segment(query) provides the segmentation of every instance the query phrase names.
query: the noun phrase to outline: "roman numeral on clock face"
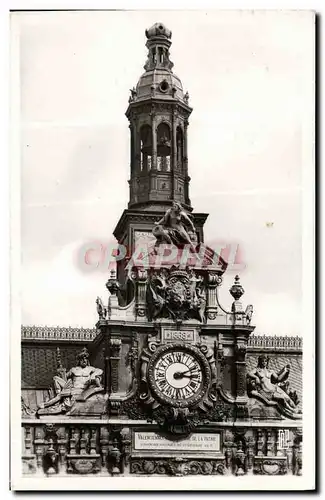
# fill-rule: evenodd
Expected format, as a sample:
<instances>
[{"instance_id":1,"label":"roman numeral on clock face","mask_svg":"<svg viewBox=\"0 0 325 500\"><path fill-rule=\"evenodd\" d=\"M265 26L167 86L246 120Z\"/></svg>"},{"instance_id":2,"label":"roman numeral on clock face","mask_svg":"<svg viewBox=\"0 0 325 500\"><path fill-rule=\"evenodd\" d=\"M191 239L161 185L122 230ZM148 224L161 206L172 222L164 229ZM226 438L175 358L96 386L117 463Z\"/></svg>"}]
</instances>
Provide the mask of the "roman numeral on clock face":
<instances>
[{"instance_id":1,"label":"roman numeral on clock face","mask_svg":"<svg viewBox=\"0 0 325 500\"><path fill-rule=\"evenodd\" d=\"M169 385L165 379L160 379L162 380L158 380L157 383L158 386L161 391L166 391L166 390Z\"/></svg>"}]
</instances>

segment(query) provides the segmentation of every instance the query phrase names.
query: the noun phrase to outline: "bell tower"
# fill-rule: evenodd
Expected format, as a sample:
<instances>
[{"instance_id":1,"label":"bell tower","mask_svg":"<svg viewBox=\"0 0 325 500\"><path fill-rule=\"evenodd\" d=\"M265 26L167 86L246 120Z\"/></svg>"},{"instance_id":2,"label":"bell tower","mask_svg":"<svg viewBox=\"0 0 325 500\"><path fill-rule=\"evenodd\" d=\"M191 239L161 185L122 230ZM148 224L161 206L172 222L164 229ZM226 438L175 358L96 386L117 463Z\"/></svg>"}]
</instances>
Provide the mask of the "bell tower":
<instances>
[{"instance_id":1,"label":"bell tower","mask_svg":"<svg viewBox=\"0 0 325 500\"><path fill-rule=\"evenodd\" d=\"M172 201L179 201L187 210L192 210L189 195L189 185L187 147L187 137L188 119L192 111L188 104L188 93L184 94L181 81L173 72L173 64L170 59L171 31L159 22L146 31L148 54L148 58L144 67L145 72L140 78L136 87L132 90L126 115L130 123L131 146L130 155L131 159L130 172L130 193L129 208L161 210L168 208Z\"/></svg>"},{"instance_id":2,"label":"bell tower","mask_svg":"<svg viewBox=\"0 0 325 500\"><path fill-rule=\"evenodd\" d=\"M144 67L145 71L139 79L137 85L130 90L129 104L126 113L130 131L130 168L128 208L124 211L115 229L114 234L120 244L127 248L129 256L140 239L153 240L152 230L156 221L160 219L173 203L177 201L188 214L193 210L189 195L188 151L187 153L189 119L192 109L189 105L189 92L184 93L181 81L173 71L173 64L170 59L171 31L161 23L156 23L145 31L148 54ZM196 240L198 244L203 242L203 226L208 214L191 213L196 230ZM117 263L118 280L123 284L125 276L125 260L123 259Z\"/></svg>"}]
</instances>

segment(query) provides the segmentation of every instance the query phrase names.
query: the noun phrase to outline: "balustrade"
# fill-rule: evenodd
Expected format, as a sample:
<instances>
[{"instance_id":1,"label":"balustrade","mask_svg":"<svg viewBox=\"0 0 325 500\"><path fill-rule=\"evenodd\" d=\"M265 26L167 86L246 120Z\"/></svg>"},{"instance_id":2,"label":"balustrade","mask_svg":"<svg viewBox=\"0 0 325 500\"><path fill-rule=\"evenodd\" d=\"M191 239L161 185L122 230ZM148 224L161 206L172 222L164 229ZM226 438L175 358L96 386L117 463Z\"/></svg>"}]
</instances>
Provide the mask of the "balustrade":
<instances>
[{"instance_id":1,"label":"balustrade","mask_svg":"<svg viewBox=\"0 0 325 500\"><path fill-rule=\"evenodd\" d=\"M296 337L284 336L278 336L256 335L251 335L248 340L248 349L258 349L265 350L272 349L290 351L301 351L303 342L301 337L297 336Z\"/></svg>"},{"instance_id":2,"label":"balustrade","mask_svg":"<svg viewBox=\"0 0 325 500\"><path fill-rule=\"evenodd\" d=\"M63 475L92 475L97 474L102 476L139 473L139 462L145 470L157 472L157 468L150 466L150 458L146 457L139 459L139 453L132 450L132 428L139 430L139 423L130 425L130 421L112 425L107 421L87 422L87 420L75 422L54 421L50 423L34 419L23 421L23 449L22 458L24 474L48 476L56 474ZM285 474L302 475L302 436L300 427L291 425L282 427L280 422L265 425L261 423L246 426L244 422L235 426L230 423L217 423L209 424L209 432L221 433L221 448L214 459L210 456L205 459L203 450L198 456L198 471L211 470L211 474L233 474L237 475L252 474L281 475ZM160 452L161 458L165 464L175 459L174 455ZM191 470L194 475L193 457L189 460L182 451L182 461L191 460ZM168 474L173 474L174 467L167 466L162 469ZM149 429L144 421L141 425L144 433ZM182 470L188 470L183 463ZM135 459L137 467L133 466Z\"/></svg>"}]
</instances>

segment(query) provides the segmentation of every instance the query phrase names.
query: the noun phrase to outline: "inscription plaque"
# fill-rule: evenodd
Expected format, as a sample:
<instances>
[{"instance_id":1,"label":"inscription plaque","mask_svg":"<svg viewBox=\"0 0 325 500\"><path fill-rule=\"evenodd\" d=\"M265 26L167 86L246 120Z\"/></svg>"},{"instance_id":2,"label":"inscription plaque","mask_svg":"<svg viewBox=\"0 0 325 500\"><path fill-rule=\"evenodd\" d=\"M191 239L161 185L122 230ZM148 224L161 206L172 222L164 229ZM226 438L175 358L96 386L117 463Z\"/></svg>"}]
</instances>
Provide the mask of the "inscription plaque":
<instances>
[{"instance_id":1,"label":"inscription plaque","mask_svg":"<svg viewBox=\"0 0 325 500\"><path fill-rule=\"evenodd\" d=\"M195 333L194 330L172 330L164 329L162 333L162 341L168 342L179 341L190 342L194 342L194 337Z\"/></svg>"},{"instance_id":2,"label":"inscription plaque","mask_svg":"<svg viewBox=\"0 0 325 500\"><path fill-rule=\"evenodd\" d=\"M218 433L213 434L203 433L194 433L188 438L180 440L169 440L155 432L134 432L134 451L143 450L169 451L206 452L220 452L220 434Z\"/></svg>"}]
</instances>

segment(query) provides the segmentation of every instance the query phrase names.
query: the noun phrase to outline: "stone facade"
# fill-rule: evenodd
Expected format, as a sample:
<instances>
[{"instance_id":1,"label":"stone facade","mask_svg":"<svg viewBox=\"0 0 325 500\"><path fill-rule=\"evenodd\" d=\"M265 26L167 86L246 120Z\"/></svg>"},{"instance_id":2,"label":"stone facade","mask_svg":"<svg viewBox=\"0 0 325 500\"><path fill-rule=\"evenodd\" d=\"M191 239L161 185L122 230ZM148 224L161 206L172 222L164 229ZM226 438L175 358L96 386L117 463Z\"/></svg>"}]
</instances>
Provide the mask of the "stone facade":
<instances>
[{"instance_id":1,"label":"stone facade","mask_svg":"<svg viewBox=\"0 0 325 500\"><path fill-rule=\"evenodd\" d=\"M188 118L191 112L188 93L184 94L180 80L173 72L169 55L171 32L158 22L146 32L149 52L144 74L132 90L126 115L130 123L131 142L130 200L118 223L114 233L119 242L132 250L117 265L107 281L108 299L96 298L98 321L94 329L51 327L22 327L22 408L23 472L28 475L165 475L178 476L191 475L302 474L301 338L254 336L253 305L243 305L244 289L237 275L231 288L232 304L228 311L220 302L219 294L227 264L221 256L205 245L203 227L208 214L193 214L189 194L187 143ZM137 254L138 238L141 233L151 237Z\"/></svg>"}]
</instances>

